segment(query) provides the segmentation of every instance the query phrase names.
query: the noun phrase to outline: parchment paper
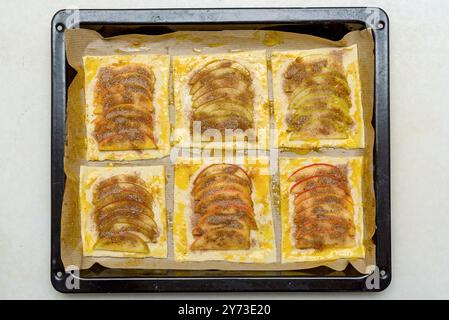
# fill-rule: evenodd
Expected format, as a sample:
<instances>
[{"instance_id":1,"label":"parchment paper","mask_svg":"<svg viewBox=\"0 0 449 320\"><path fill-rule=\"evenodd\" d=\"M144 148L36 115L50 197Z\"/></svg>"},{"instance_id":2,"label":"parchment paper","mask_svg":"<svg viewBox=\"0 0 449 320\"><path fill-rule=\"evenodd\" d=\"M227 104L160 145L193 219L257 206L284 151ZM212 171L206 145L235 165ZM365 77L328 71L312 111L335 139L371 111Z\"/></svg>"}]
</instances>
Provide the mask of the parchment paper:
<instances>
[{"instance_id":1,"label":"parchment paper","mask_svg":"<svg viewBox=\"0 0 449 320\"><path fill-rule=\"evenodd\" d=\"M308 35L284 32L244 30L212 31L181 31L155 36L133 34L107 38L102 38L97 32L86 29L65 30L67 62L78 72L68 90L66 146L64 164L67 177L63 203L61 225L61 250L62 260L66 268L73 265L85 270L97 262L106 267L114 268L163 269L182 269L193 270L197 269L242 270L293 270L306 269L324 265L337 271L344 270L349 262L361 273L368 273L375 262L375 247L372 240L375 229L375 203L373 183L373 154L374 132L371 122L373 111L374 61L373 51L374 45L371 30L352 31L339 41L333 41ZM309 262L280 264L280 230L278 177L275 172L272 178L272 203L275 226L278 262L269 264L217 262L195 262L181 263L173 260L173 241L171 236L173 207L173 166L170 157L158 160L133 161L131 165L144 165L165 164L167 175L167 209L169 233L167 259L144 258L140 259L97 257L82 257L82 250L79 209L78 204L79 166L88 164L85 158L85 124L84 79L82 57L86 55L151 54L189 55L198 54L233 52L248 50L267 49L268 58L272 50L301 50L325 47L340 47L358 44L359 68L362 87L362 98L365 129L366 148L362 150L324 150L319 153L311 151L310 155L336 155L340 153L348 155L364 154L363 196L366 257L362 259L314 263ZM174 119L174 107L170 96L170 111L171 123ZM110 162L102 162L88 163L92 165L103 166ZM124 162L116 163L114 165L131 164ZM272 101L271 83L269 96Z\"/></svg>"}]
</instances>

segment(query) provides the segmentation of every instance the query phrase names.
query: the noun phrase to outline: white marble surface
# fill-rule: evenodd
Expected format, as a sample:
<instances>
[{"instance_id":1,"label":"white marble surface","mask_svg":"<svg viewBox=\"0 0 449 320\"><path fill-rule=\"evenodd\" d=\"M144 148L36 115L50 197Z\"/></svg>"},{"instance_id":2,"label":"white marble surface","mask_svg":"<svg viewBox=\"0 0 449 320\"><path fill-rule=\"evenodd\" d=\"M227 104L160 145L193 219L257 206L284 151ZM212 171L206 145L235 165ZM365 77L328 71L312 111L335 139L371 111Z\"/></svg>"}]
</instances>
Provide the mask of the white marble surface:
<instances>
[{"instance_id":1,"label":"white marble surface","mask_svg":"<svg viewBox=\"0 0 449 320\"><path fill-rule=\"evenodd\" d=\"M449 298L449 163L449 66L447 62L449 55L449 25L447 21L448 1L372 1L319 1L322 6L362 6L371 5L383 7L390 16L391 56L391 121L393 282L386 291L376 294L245 294L239 297L264 298L380 298ZM197 7L205 6L205 2L196 0L138 1L85 0L81 1L24 1L2 0L0 4L0 19L2 26L0 33L0 95L1 99L0 136L0 298L43 298L72 299L80 297L60 295L50 286L50 89L50 20L58 9L74 5L80 8ZM211 298L212 294L144 294L140 295L106 295L115 298ZM210 7L254 6L272 6L272 1L208 1ZM314 6L312 2L283 0L282 6ZM237 294L216 294L222 298L239 298ZM82 298L105 297L101 295L89 295Z\"/></svg>"}]
</instances>

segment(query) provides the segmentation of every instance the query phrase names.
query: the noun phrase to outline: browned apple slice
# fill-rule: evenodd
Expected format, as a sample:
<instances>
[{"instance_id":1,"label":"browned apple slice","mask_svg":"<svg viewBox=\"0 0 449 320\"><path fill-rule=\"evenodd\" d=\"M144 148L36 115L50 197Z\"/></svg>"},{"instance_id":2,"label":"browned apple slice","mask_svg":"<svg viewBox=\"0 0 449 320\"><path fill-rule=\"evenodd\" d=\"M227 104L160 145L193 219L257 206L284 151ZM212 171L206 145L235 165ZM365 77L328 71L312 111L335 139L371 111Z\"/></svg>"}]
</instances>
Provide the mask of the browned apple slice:
<instances>
[{"instance_id":1,"label":"browned apple slice","mask_svg":"<svg viewBox=\"0 0 449 320\"><path fill-rule=\"evenodd\" d=\"M152 79L149 78L145 76L135 72L128 72L126 73L120 73L116 75L110 80L107 83L110 85L114 85L118 84L123 85L137 85L142 87L149 91L151 94L153 90L153 84Z\"/></svg>"},{"instance_id":2,"label":"browned apple slice","mask_svg":"<svg viewBox=\"0 0 449 320\"><path fill-rule=\"evenodd\" d=\"M338 176L326 175L317 175L309 177L308 177L297 182L291 187L290 192L296 194L298 194L311 189L319 186L330 185L338 185L338 186L342 185L342 181Z\"/></svg>"},{"instance_id":3,"label":"browned apple slice","mask_svg":"<svg viewBox=\"0 0 449 320\"><path fill-rule=\"evenodd\" d=\"M128 216L139 215L145 215L152 219L154 218L154 214L152 208L139 202L133 201L124 200L112 202L100 209L96 209L95 214L96 219L100 221L108 217L117 216Z\"/></svg>"},{"instance_id":4,"label":"browned apple slice","mask_svg":"<svg viewBox=\"0 0 449 320\"><path fill-rule=\"evenodd\" d=\"M249 122L253 122L254 120L253 110L248 109L244 106L238 104L234 104L230 102L224 103L209 103L201 106L193 111L193 116L195 120L199 120L204 119L210 117L214 117L215 119L221 117L238 116L245 117Z\"/></svg>"},{"instance_id":5,"label":"browned apple slice","mask_svg":"<svg viewBox=\"0 0 449 320\"><path fill-rule=\"evenodd\" d=\"M238 73L226 73L218 77L210 77L210 81L203 83L198 81L193 88L192 86L190 92L193 100L197 100L196 99L209 91L211 91L220 88L228 87L229 88L235 88L241 92L245 92L251 90L251 81L244 77Z\"/></svg>"},{"instance_id":6,"label":"browned apple slice","mask_svg":"<svg viewBox=\"0 0 449 320\"><path fill-rule=\"evenodd\" d=\"M136 150L145 149L158 149L152 134L152 130L148 128L128 128L126 129L121 129L115 132L109 132L102 136L97 137L98 140L99 150L104 151Z\"/></svg>"},{"instance_id":7,"label":"browned apple slice","mask_svg":"<svg viewBox=\"0 0 449 320\"><path fill-rule=\"evenodd\" d=\"M200 236L206 233L215 228L221 228L225 227L235 229L247 229L246 225L250 224L247 216L243 214L243 215L216 214L211 214L213 215L202 216L197 223L195 228L191 231L194 236Z\"/></svg>"},{"instance_id":8,"label":"browned apple slice","mask_svg":"<svg viewBox=\"0 0 449 320\"><path fill-rule=\"evenodd\" d=\"M213 228L203 235L199 237L192 243L191 248L193 250L246 250L250 248L250 233L249 228L239 229L223 227Z\"/></svg>"},{"instance_id":9,"label":"browned apple slice","mask_svg":"<svg viewBox=\"0 0 449 320\"><path fill-rule=\"evenodd\" d=\"M302 129L292 133L291 138L296 137L296 133L300 137L310 139L346 139L350 128L350 124L339 120L336 116L328 113L318 113L313 115L313 119L309 122L304 125Z\"/></svg>"},{"instance_id":10,"label":"browned apple slice","mask_svg":"<svg viewBox=\"0 0 449 320\"><path fill-rule=\"evenodd\" d=\"M340 184L342 185L324 185L309 189L304 192L296 194L295 195L295 204L300 202L311 197L326 195L335 195L341 197L346 197L349 201L353 202L350 194L345 186L345 184Z\"/></svg>"},{"instance_id":11,"label":"browned apple slice","mask_svg":"<svg viewBox=\"0 0 449 320\"><path fill-rule=\"evenodd\" d=\"M129 90L124 92L118 93L108 93L100 97L95 98L96 103L97 107L95 109L93 113L100 114L104 111L108 110L118 105L128 104L142 107L142 109L148 109L151 111L153 111L152 97L146 93L138 92L133 92Z\"/></svg>"},{"instance_id":12,"label":"browned apple slice","mask_svg":"<svg viewBox=\"0 0 449 320\"><path fill-rule=\"evenodd\" d=\"M145 181L135 174L118 174L106 179L99 182L96 188L96 190L100 190L111 185L121 183L126 183L133 184L135 185L144 187L146 185Z\"/></svg>"},{"instance_id":13,"label":"browned apple slice","mask_svg":"<svg viewBox=\"0 0 449 320\"><path fill-rule=\"evenodd\" d=\"M98 77L101 81L108 81L118 75L123 74L136 74L140 75L149 79L153 85L155 81L155 77L153 71L146 65L139 63L129 63L121 65L118 64L106 67L103 67L99 70Z\"/></svg>"},{"instance_id":14,"label":"browned apple slice","mask_svg":"<svg viewBox=\"0 0 449 320\"><path fill-rule=\"evenodd\" d=\"M97 205L101 201L102 201L108 197L111 198L115 198L117 194L125 192L134 193L138 197L144 200L144 201L151 202L152 198L150 194L144 187L135 185L136 184L131 184L123 182L124 183L119 183L111 185L102 189L95 193L93 201L94 205Z\"/></svg>"},{"instance_id":15,"label":"browned apple slice","mask_svg":"<svg viewBox=\"0 0 449 320\"><path fill-rule=\"evenodd\" d=\"M288 181L299 181L312 176L319 175L329 175L344 178L343 174L339 168L333 165L325 163L316 163L309 165L305 166L295 171L289 176Z\"/></svg>"},{"instance_id":16,"label":"browned apple slice","mask_svg":"<svg viewBox=\"0 0 449 320\"><path fill-rule=\"evenodd\" d=\"M133 129L137 129L144 132L149 136L152 136L152 121L144 117L126 116L117 116L112 118L108 119L103 118L96 123L94 128L96 137L100 140L102 140L101 136L102 137L110 133L114 133L121 130Z\"/></svg>"},{"instance_id":17,"label":"browned apple slice","mask_svg":"<svg viewBox=\"0 0 449 320\"><path fill-rule=\"evenodd\" d=\"M253 95L249 92L242 92L234 88L219 88L214 90L209 91L201 96L197 99L192 101L192 108L195 109L207 103L218 99L222 99L233 100L238 102L243 105L253 105Z\"/></svg>"},{"instance_id":18,"label":"browned apple slice","mask_svg":"<svg viewBox=\"0 0 449 320\"><path fill-rule=\"evenodd\" d=\"M234 201L226 201L226 205L222 205L224 201L219 201L221 202L216 202L209 205L206 210L207 213L201 216L201 217L197 223L197 226L208 217L217 216L229 216L242 218L245 217L245 222L249 225L251 229L256 230L258 229L253 209L247 204L243 205Z\"/></svg>"},{"instance_id":19,"label":"browned apple slice","mask_svg":"<svg viewBox=\"0 0 449 320\"><path fill-rule=\"evenodd\" d=\"M145 221L135 218L128 216L115 216L108 219L104 220L104 222L98 225L100 233L120 233L125 231L129 232L133 232L140 233L146 242L156 242L158 235L158 228L156 224L153 219L149 219L145 218Z\"/></svg>"},{"instance_id":20,"label":"browned apple slice","mask_svg":"<svg viewBox=\"0 0 449 320\"><path fill-rule=\"evenodd\" d=\"M222 164L214 164L210 165L202 170L201 172L196 178L193 183L195 184L203 177L210 175L221 174L223 173L236 175L236 176L246 180L251 184L251 180L246 171L239 166L234 164L226 164L220 163Z\"/></svg>"},{"instance_id":21,"label":"browned apple slice","mask_svg":"<svg viewBox=\"0 0 449 320\"><path fill-rule=\"evenodd\" d=\"M303 90L308 87L317 86L327 86L336 87L337 91L341 91L349 95L351 91L347 83L346 79L344 75L338 72L334 71L327 72L317 73L312 73L306 76L302 79L296 79L299 81L286 81L284 84L284 91L289 94L296 90Z\"/></svg>"},{"instance_id":22,"label":"browned apple slice","mask_svg":"<svg viewBox=\"0 0 449 320\"><path fill-rule=\"evenodd\" d=\"M246 177L242 178L239 176L232 173L216 173L211 175L209 174L198 176L193 185L192 194L196 195L195 194L216 184L232 183L236 183L241 185L245 188L251 191L251 187L250 182Z\"/></svg>"},{"instance_id":23,"label":"browned apple slice","mask_svg":"<svg viewBox=\"0 0 449 320\"><path fill-rule=\"evenodd\" d=\"M304 216L297 222L295 235L296 243L296 247L299 249L315 249L319 250L330 247L352 247L355 243L354 234L355 236L355 230L353 222L341 216L335 215L330 215L324 219L311 215Z\"/></svg>"},{"instance_id":24,"label":"browned apple slice","mask_svg":"<svg viewBox=\"0 0 449 320\"><path fill-rule=\"evenodd\" d=\"M132 233L128 232L123 232L123 233L106 236L99 238L95 244L94 247L95 250L107 251L120 252L139 253L144 254L150 252L147 243L142 239L138 236Z\"/></svg>"},{"instance_id":25,"label":"browned apple slice","mask_svg":"<svg viewBox=\"0 0 449 320\"><path fill-rule=\"evenodd\" d=\"M108 193L103 197L99 199L94 199L94 204L97 210L101 210L102 208L110 203L120 201L132 201L140 203L146 207L151 208L151 203L152 199L148 194L141 192L135 189L125 189L120 192L114 193Z\"/></svg>"},{"instance_id":26,"label":"browned apple slice","mask_svg":"<svg viewBox=\"0 0 449 320\"><path fill-rule=\"evenodd\" d=\"M220 68L210 72L205 76L191 86L190 93L192 95L202 88L205 87L210 83L216 79L219 79L225 77L231 77L241 79L251 85L252 81L250 77L242 73L235 69L231 68Z\"/></svg>"},{"instance_id":27,"label":"browned apple slice","mask_svg":"<svg viewBox=\"0 0 449 320\"><path fill-rule=\"evenodd\" d=\"M221 181L216 182L209 184L208 184L206 188L197 189L197 191L193 190L192 189L192 193L194 200L198 200L210 194L215 192L215 190L223 190L228 188L238 190L249 195L251 194L251 190L249 186L246 184L242 184L225 180L221 180Z\"/></svg>"},{"instance_id":28,"label":"browned apple slice","mask_svg":"<svg viewBox=\"0 0 449 320\"><path fill-rule=\"evenodd\" d=\"M226 134L226 129L231 130L241 130L245 131L249 129L253 128L254 124L246 118L239 115L228 115L224 116L210 116L206 118L194 119L194 121L201 121L201 128L203 132L209 129L213 129L220 130L221 134Z\"/></svg>"},{"instance_id":29,"label":"browned apple slice","mask_svg":"<svg viewBox=\"0 0 449 320\"><path fill-rule=\"evenodd\" d=\"M117 210L113 211L104 209L107 207L102 209L98 209L94 212L94 216L96 224L101 228L101 226L117 219L129 219L130 224L133 220L135 224L144 224L148 226L155 226L154 215L151 211L151 215L147 212L143 213L130 211L126 212L121 211Z\"/></svg>"},{"instance_id":30,"label":"browned apple slice","mask_svg":"<svg viewBox=\"0 0 449 320\"><path fill-rule=\"evenodd\" d=\"M250 72L243 66L239 63L234 61L225 59L215 60L209 62L205 65L190 79L189 83L192 87L196 82L203 80L202 79L210 73L216 71L220 69L225 69L229 68L233 70L233 72L238 72L247 77L250 78Z\"/></svg>"},{"instance_id":31,"label":"browned apple slice","mask_svg":"<svg viewBox=\"0 0 449 320\"><path fill-rule=\"evenodd\" d=\"M343 217L348 220L352 221L353 217L353 207L345 203L327 202L329 203L321 203L315 206L309 207L300 211L301 208L295 208L295 212L294 221L297 224L306 217L311 216L315 219L327 219L333 216Z\"/></svg>"},{"instance_id":32,"label":"browned apple slice","mask_svg":"<svg viewBox=\"0 0 449 320\"><path fill-rule=\"evenodd\" d=\"M204 197L199 200L195 201L194 206L194 212L200 214L204 213L205 209L206 209L208 204L212 203L213 201L230 200L238 199L245 203L249 206L252 206L252 202L251 197L247 194L238 190L226 189L222 190L217 190L211 194Z\"/></svg>"},{"instance_id":33,"label":"browned apple slice","mask_svg":"<svg viewBox=\"0 0 449 320\"><path fill-rule=\"evenodd\" d=\"M314 207L319 207L323 205L330 204L336 204L340 206L344 207L349 211L353 211L353 206L352 202L348 198L348 196L340 197L337 195L329 194L327 195L315 196L306 198L302 201L295 201L294 206L295 204L295 212L300 212L306 209ZM301 199L298 196L297 200Z\"/></svg>"},{"instance_id":34,"label":"browned apple slice","mask_svg":"<svg viewBox=\"0 0 449 320\"><path fill-rule=\"evenodd\" d=\"M117 115L143 116L149 118L153 119L153 115L154 109L153 105L150 101L150 103L144 105L135 103L136 104L118 104L104 110L100 115L104 118L113 117Z\"/></svg>"}]
</instances>

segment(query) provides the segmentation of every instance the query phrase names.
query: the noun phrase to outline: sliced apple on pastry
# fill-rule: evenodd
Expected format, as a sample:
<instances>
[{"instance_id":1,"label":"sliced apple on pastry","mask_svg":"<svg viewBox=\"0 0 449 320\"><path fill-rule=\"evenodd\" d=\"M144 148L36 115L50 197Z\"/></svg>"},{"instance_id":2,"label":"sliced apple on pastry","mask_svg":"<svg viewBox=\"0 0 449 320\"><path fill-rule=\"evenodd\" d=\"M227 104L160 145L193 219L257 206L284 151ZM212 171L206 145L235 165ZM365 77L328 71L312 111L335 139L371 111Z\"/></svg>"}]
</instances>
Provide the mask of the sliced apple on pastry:
<instances>
[{"instance_id":1,"label":"sliced apple on pastry","mask_svg":"<svg viewBox=\"0 0 449 320\"><path fill-rule=\"evenodd\" d=\"M320 250L326 247L338 245L343 246L354 243L354 204L347 185L347 169L343 166L338 167L332 164L324 163L314 163L302 167L292 172L288 178L292 183L289 191L293 199L293 207L292 211L297 249L315 249Z\"/></svg>"},{"instance_id":2,"label":"sliced apple on pastry","mask_svg":"<svg viewBox=\"0 0 449 320\"><path fill-rule=\"evenodd\" d=\"M191 247L192 250L222 250L245 249L249 249L249 232L253 229L257 229L251 194L251 179L244 169L234 164L213 164L203 169L194 180L192 190L193 209L194 215L198 216L196 223L192 230L193 237L196 237Z\"/></svg>"},{"instance_id":3,"label":"sliced apple on pastry","mask_svg":"<svg viewBox=\"0 0 449 320\"><path fill-rule=\"evenodd\" d=\"M158 229L156 224L153 219L147 217L147 216L136 215L134 216L113 216L107 219L98 225L101 232L110 233L120 233L125 231L129 232L133 232L137 234L147 242L156 242L158 235Z\"/></svg>"},{"instance_id":4,"label":"sliced apple on pastry","mask_svg":"<svg viewBox=\"0 0 449 320\"><path fill-rule=\"evenodd\" d=\"M149 68L142 64L134 63L124 65L117 64L101 68L98 73L98 77L95 89L95 96L97 103L94 112L97 116L94 122L94 136L98 143L98 149L101 151L119 151L130 150L153 149L157 148L154 136L154 114L153 98L155 78L153 71Z\"/></svg>"},{"instance_id":5,"label":"sliced apple on pastry","mask_svg":"<svg viewBox=\"0 0 449 320\"><path fill-rule=\"evenodd\" d=\"M327 175L338 176L336 177L342 176L341 170L337 167L333 165L325 163L316 163L309 165L305 166L295 171L288 177L289 181L299 181L306 178L316 175Z\"/></svg>"},{"instance_id":6,"label":"sliced apple on pastry","mask_svg":"<svg viewBox=\"0 0 449 320\"><path fill-rule=\"evenodd\" d=\"M94 214L97 218L100 221L109 216L119 216L136 215L140 216L141 215L145 215L152 219L154 218L154 213L152 209L148 206L146 206L140 202L134 201L123 200L121 201L117 201L109 203L100 209L96 209Z\"/></svg>"},{"instance_id":7,"label":"sliced apple on pastry","mask_svg":"<svg viewBox=\"0 0 449 320\"><path fill-rule=\"evenodd\" d=\"M189 81L192 104L192 121L202 121L202 129L216 129L222 131L229 129L240 129L244 130L253 127L254 119L254 92L252 88L252 81L250 72L244 66L237 62L229 60L213 60L197 70Z\"/></svg>"},{"instance_id":8,"label":"sliced apple on pastry","mask_svg":"<svg viewBox=\"0 0 449 320\"><path fill-rule=\"evenodd\" d=\"M226 227L219 227L211 229L206 233L196 238L191 247L192 250L246 250L250 248L250 232L249 228L238 229L234 228Z\"/></svg>"},{"instance_id":9,"label":"sliced apple on pastry","mask_svg":"<svg viewBox=\"0 0 449 320\"><path fill-rule=\"evenodd\" d=\"M95 250L100 250L118 252L141 253L148 253L149 249L147 243L143 239L136 235L132 233L128 232L122 232L122 233L100 237L95 244L94 247Z\"/></svg>"}]
</instances>

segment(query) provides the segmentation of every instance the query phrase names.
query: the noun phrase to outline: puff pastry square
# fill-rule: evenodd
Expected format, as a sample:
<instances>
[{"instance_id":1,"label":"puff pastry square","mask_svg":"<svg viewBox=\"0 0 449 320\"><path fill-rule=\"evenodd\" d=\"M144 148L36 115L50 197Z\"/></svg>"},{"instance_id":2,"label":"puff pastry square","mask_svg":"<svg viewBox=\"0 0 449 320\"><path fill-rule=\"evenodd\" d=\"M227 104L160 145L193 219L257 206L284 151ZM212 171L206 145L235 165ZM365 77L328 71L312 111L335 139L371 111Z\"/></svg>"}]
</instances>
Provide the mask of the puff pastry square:
<instances>
[{"instance_id":1,"label":"puff pastry square","mask_svg":"<svg viewBox=\"0 0 449 320\"><path fill-rule=\"evenodd\" d=\"M279 158L280 182L280 191L281 199L280 204L282 227L282 263L294 262L315 261L323 262L341 259L350 259L363 258L365 254L363 239L362 172L363 161L362 157L323 157L301 158Z\"/></svg>"},{"instance_id":2,"label":"puff pastry square","mask_svg":"<svg viewBox=\"0 0 449 320\"><path fill-rule=\"evenodd\" d=\"M280 148L291 149L342 148L351 149L364 147L364 135L363 112L361 98L361 85L359 75L357 45L348 47L278 52L272 52L271 57L273 80L274 113L276 133L275 138L275 146Z\"/></svg>"},{"instance_id":3,"label":"puff pastry square","mask_svg":"<svg viewBox=\"0 0 449 320\"><path fill-rule=\"evenodd\" d=\"M85 78L86 120L87 146L87 160L131 160L160 158L169 154L170 147L169 138L170 133L168 84L170 68L170 57L166 55L120 55L115 56L83 56Z\"/></svg>"},{"instance_id":4,"label":"puff pastry square","mask_svg":"<svg viewBox=\"0 0 449 320\"><path fill-rule=\"evenodd\" d=\"M167 254L167 228L165 198L165 172L163 166L108 167L100 167L82 166L80 170L80 198L81 230L84 256L109 257L148 257L165 258Z\"/></svg>"},{"instance_id":5,"label":"puff pastry square","mask_svg":"<svg viewBox=\"0 0 449 320\"><path fill-rule=\"evenodd\" d=\"M276 260L275 238L270 200L270 179L268 157L246 157L238 160L222 162L222 158L193 159L189 158L178 158L175 168L174 213L173 234L174 240L176 261L223 261L247 263L270 263Z\"/></svg>"},{"instance_id":6,"label":"puff pastry square","mask_svg":"<svg viewBox=\"0 0 449 320\"><path fill-rule=\"evenodd\" d=\"M247 52L206 55L178 56L173 57L173 67L174 101L176 112L174 144L179 147L195 147L221 149L242 148L267 149L269 145L269 105L267 85L267 64L265 51L251 51ZM236 130L235 134L226 135L226 130ZM245 139L250 142L245 144Z\"/></svg>"}]
</instances>

